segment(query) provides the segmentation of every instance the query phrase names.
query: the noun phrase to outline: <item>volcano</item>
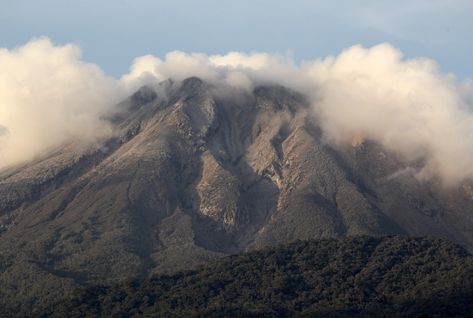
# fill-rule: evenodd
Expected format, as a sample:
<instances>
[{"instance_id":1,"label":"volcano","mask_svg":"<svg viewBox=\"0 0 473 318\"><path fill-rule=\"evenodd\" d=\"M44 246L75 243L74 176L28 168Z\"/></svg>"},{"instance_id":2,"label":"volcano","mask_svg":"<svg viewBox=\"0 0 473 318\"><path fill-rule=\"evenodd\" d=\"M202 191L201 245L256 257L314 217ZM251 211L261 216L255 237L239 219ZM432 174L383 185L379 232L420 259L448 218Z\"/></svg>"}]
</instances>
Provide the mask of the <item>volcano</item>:
<instances>
[{"instance_id":1,"label":"volcano","mask_svg":"<svg viewBox=\"0 0 473 318\"><path fill-rule=\"evenodd\" d=\"M114 128L113 136L89 145L67 143L28 163L0 171L0 286L0 302L16 309L56 299L78 287L93 283L115 283L128 278L144 278L157 274L192 268L217 257L300 240L366 235L371 236L399 235L441 237L462 245L471 252L473 248L473 184L469 180L448 189L436 180L419 180L410 170L414 163L372 141L354 136L351 142L341 145L328 142L305 96L282 86L259 86L248 92L230 89L224 92L199 78L192 77L180 82L165 81L158 88L144 86L117 107L118 111L107 119Z\"/></svg>"}]
</instances>

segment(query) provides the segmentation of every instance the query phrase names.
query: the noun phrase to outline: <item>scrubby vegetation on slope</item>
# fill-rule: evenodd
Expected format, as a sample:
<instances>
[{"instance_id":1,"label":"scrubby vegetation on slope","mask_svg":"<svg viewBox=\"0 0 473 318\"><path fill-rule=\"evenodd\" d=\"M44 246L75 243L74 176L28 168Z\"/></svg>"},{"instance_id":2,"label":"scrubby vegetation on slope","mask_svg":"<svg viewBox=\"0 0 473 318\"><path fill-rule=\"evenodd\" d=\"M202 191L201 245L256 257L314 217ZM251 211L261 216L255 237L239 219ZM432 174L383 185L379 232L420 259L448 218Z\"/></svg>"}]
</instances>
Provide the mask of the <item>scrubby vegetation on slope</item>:
<instances>
[{"instance_id":1,"label":"scrubby vegetation on slope","mask_svg":"<svg viewBox=\"0 0 473 318\"><path fill-rule=\"evenodd\" d=\"M428 238L384 237L382 238L357 237L314 241L300 241L288 245L227 257L207 265L197 270L158 276L147 280L131 281L113 286L97 286L77 291L73 297L43 311L42 316L69 317L124 317L141 316L156 317L379 317L418 317L424 315L435 317L467 317L473 314L473 257L460 247L444 240Z\"/></svg>"}]
</instances>

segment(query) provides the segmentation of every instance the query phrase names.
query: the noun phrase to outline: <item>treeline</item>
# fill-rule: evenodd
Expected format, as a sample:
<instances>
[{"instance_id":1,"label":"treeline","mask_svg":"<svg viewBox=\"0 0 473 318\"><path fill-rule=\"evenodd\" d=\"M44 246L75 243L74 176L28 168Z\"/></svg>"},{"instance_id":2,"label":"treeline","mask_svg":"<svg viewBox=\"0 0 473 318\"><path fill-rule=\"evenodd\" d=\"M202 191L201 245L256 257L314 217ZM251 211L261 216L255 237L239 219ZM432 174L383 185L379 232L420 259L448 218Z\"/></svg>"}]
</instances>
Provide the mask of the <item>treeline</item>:
<instances>
[{"instance_id":1,"label":"treeline","mask_svg":"<svg viewBox=\"0 0 473 318\"><path fill-rule=\"evenodd\" d=\"M114 286L97 286L76 291L72 297L31 315L37 317L209 317L424 317L473 317L473 257L460 247L445 240L430 238L384 237L384 238L357 237L314 241L301 241L287 245L223 258L194 271L180 272L173 275L162 275L146 280L130 281Z\"/></svg>"}]
</instances>

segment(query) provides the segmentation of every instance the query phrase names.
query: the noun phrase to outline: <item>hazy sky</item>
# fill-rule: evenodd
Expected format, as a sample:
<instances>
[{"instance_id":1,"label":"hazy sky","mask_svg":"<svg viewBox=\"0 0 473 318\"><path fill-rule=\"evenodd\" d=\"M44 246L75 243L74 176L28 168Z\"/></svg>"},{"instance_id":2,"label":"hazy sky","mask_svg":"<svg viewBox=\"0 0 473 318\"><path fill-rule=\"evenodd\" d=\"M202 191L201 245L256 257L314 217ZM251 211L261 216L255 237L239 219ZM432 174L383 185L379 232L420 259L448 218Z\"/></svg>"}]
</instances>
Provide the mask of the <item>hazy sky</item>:
<instances>
[{"instance_id":1,"label":"hazy sky","mask_svg":"<svg viewBox=\"0 0 473 318\"><path fill-rule=\"evenodd\" d=\"M369 46L382 42L389 42L403 51L407 57L425 56L438 60L444 71L456 73L460 78L473 77L472 51L473 47L473 0L406 0L394 1L354 0L334 0L330 1L306 0L279 1L275 0L164 0L4 0L0 0L0 47L10 48L23 44L32 38L46 35L58 44L72 42L82 47L85 60L99 64L107 73L116 76L126 73L134 57L149 54L163 56L167 51L178 50L190 52L223 53L230 51L291 53L298 60L337 54L344 48L357 44Z\"/></svg>"}]
</instances>

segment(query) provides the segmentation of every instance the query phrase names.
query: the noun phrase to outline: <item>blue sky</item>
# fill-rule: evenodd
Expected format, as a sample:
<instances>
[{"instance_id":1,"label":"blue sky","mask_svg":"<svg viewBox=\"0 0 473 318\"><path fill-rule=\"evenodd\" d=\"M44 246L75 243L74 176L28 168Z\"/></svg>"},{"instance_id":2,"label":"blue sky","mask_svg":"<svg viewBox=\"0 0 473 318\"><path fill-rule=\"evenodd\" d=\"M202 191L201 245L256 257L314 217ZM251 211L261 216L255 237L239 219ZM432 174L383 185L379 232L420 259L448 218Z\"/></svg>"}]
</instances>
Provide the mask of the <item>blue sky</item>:
<instances>
[{"instance_id":1,"label":"blue sky","mask_svg":"<svg viewBox=\"0 0 473 318\"><path fill-rule=\"evenodd\" d=\"M382 42L389 42L402 50L407 57L427 56L438 61L443 71L455 73L459 78L473 77L473 0L402 0L398 1L346 0L319 1L315 0L293 0L289 1L251 0L230 1L224 0L169 0L162 1L140 0L28 0L0 0L0 47L11 48L22 44L34 37L45 35L57 43L76 43L82 47L84 59L98 64L110 75L118 76L127 72L133 58L147 54L162 56L168 51L179 50L188 52L225 53L229 51L290 53L298 60L315 58L337 53L344 48L357 44L369 46Z\"/></svg>"}]
</instances>

